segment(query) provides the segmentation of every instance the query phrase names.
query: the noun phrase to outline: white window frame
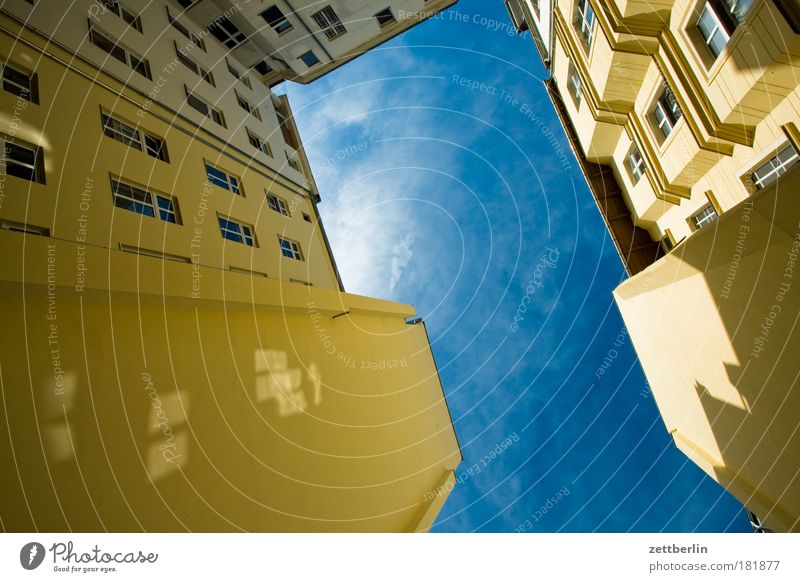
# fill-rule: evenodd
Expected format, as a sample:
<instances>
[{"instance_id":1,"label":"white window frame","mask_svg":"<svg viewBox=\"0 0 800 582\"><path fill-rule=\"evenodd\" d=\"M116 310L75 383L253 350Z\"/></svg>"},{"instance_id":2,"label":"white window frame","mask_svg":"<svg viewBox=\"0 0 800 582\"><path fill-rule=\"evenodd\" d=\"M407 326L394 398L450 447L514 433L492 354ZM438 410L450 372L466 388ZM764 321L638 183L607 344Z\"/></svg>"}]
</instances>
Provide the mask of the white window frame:
<instances>
[{"instance_id":1,"label":"white window frame","mask_svg":"<svg viewBox=\"0 0 800 582\"><path fill-rule=\"evenodd\" d=\"M122 45L117 41L113 40L111 35L100 29L90 21L89 32L89 39L91 44L108 55L123 63L131 69L151 81L152 77L149 61L145 58L137 55ZM120 59L119 56L96 43L97 36L101 38L112 45L112 52L115 48L123 52L124 58Z\"/></svg>"},{"instance_id":2,"label":"white window frame","mask_svg":"<svg viewBox=\"0 0 800 582\"><path fill-rule=\"evenodd\" d=\"M626 163L632 178L633 184L637 184L641 178L645 175L646 167L643 157L638 147L634 144L626 157Z\"/></svg>"},{"instance_id":3,"label":"white window frame","mask_svg":"<svg viewBox=\"0 0 800 582\"><path fill-rule=\"evenodd\" d=\"M267 155L272 157L272 152L271 147L268 142L264 140L257 135L248 128L245 128L250 144L258 150Z\"/></svg>"},{"instance_id":4,"label":"white window frame","mask_svg":"<svg viewBox=\"0 0 800 582\"><path fill-rule=\"evenodd\" d=\"M304 261L302 250L300 244L296 241L278 235L279 247L281 251L281 255L286 258L300 261Z\"/></svg>"},{"instance_id":5,"label":"white window frame","mask_svg":"<svg viewBox=\"0 0 800 582\"><path fill-rule=\"evenodd\" d=\"M597 18L593 8L588 0L576 0L576 12L574 20L575 28L584 44L587 50L591 49L593 43L595 27L597 22Z\"/></svg>"},{"instance_id":6,"label":"white window frame","mask_svg":"<svg viewBox=\"0 0 800 582\"><path fill-rule=\"evenodd\" d=\"M275 212L291 218L291 214L290 212L288 203L284 199L277 196L268 192L267 191L266 196L269 208Z\"/></svg>"},{"instance_id":7,"label":"white window frame","mask_svg":"<svg viewBox=\"0 0 800 582\"><path fill-rule=\"evenodd\" d=\"M143 32L140 16L121 4L115 0L102 0L102 2L108 10L113 13L127 23L132 28L141 33Z\"/></svg>"},{"instance_id":8,"label":"white window frame","mask_svg":"<svg viewBox=\"0 0 800 582\"><path fill-rule=\"evenodd\" d=\"M38 103L38 81L35 73L30 73L20 67L10 64L6 61L0 60L0 83L2 83L2 89L20 98L34 103ZM18 81L6 77L6 70L12 71L18 75L26 78L28 82L26 86L21 85ZM20 91L10 90L7 86L10 86Z\"/></svg>"},{"instance_id":9,"label":"white window frame","mask_svg":"<svg viewBox=\"0 0 800 582\"><path fill-rule=\"evenodd\" d=\"M675 127L683 116L683 113L675 99L675 106L672 110L672 117L669 113L667 98L668 93L672 90L666 85L662 90L657 99L653 109L652 114L656 123L656 127L660 130L665 140L673 131ZM674 115L675 119L671 119Z\"/></svg>"},{"instance_id":10,"label":"white window frame","mask_svg":"<svg viewBox=\"0 0 800 582\"><path fill-rule=\"evenodd\" d=\"M114 207L133 212L142 216L156 218L160 221L178 225L182 224L180 219L179 206L176 197L152 191L112 175L111 180L112 203ZM116 203L118 200L127 201L150 209L152 215ZM130 189L133 194L139 194L140 198L119 192L119 186L124 186ZM162 199L168 203L168 207L163 209L159 203ZM171 217L175 220L167 220L164 215Z\"/></svg>"},{"instance_id":11,"label":"white window frame","mask_svg":"<svg viewBox=\"0 0 800 582\"><path fill-rule=\"evenodd\" d=\"M176 53L176 59L188 69L208 83L213 87L216 87L212 73L200 65L181 50L181 48L176 41L174 44Z\"/></svg>"},{"instance_id":12,"label":"white window frame","mask_svg":"<svg viewBox=\"0 0 800 582\"><path fill-rule=\"evenodd\" d=\"M0 150L0 175L9 176L36 183L45 184L44 166L43 159L43 151L41 147L26 142L22 142L14 138L0 134L0 144L2 144L2 150ZM33 154L33 163L7 157L7 143L20 149L27 150ZM8 173L8 166L9 162L16 166L22 167L32 172L32 179L15 175Z\"/></svg>"},{"instance_id":13,"label":"white window frame","mask_svg":"<svg viewBox=\"0 0 800 582\"><path fill-rule=\"evenodd\" d=\"M261 115L257 107L253 105L246 99L239 94L238 91L234 90L235 96L238 104L240 108L244 110L260 121L262 120Z\"/></svg>"},{"instance_id":14,"label":"white window frame","mask_svg":"<svg viewBox=\"0 0 800 582\"><path fill-rule=\"evenodd\" d=\"M333 40L341 36L347 32L346 28L340 18L330 4L315 12L311 16L326 36L329 41Z\"/></svg>"},{"instance_id":15,"label":"white window frame","mask_svg":"<svg viewBox=\"0 0 800 582\"><path fill-rule=\"evenodd\" d=\"M223 240L228 240L254 248L258 248L254 227L251 225L243 223L221 214L217 214L218 221L218 225L220 229L220 233ZM236 240L226 237L223 233L229 233L238 236L242 240ZM223 220L228 223L227 227L222 224L219 220Z\"/></svg>"},{"instance_id":16,"label":"white window frame","mask_svg":"<svg viewBox=\"0 0 800 582\"><path fill-rule=\"evenodd\" d=\"M575 103L576 108L580 108L582 101L582 82L577 70L577 69L571 61L568 70L568 85L569 91Z\"/></svg>"},{"instance_id":17,"label":"white window frame","mask_svg":"<svg viewBox=\"0 0 800 582\"><path fill-rule=\"evenodd\" d=\"M249 89L252 90L252 86L250 80L246 75L239 72L238 68L234 67L231 63L228 57L226 57L226 63L228 70L232 75Z\"/></svg>"},{"instance_id":18,"label":"white window frame","mask_svg":"<svg viewBox=\"0 0 800 582\"><path fill-rule=\"evenodd\" d=\"M288 165L293 169L298 172L300 172L300 166L298 161L291 155L287 152L285 152L286 157Z\"/></svg>"},{"instance_id":19,"label":"white window frame","mask_svg":"<svg viewBox=\"0 0 800 582\"><path fill-rule=\"evenodd\" d=\"M142 130L136 127L116 116L102 111L101 114L101 123L103 135L130 147L137 149L156 159L167 162L168 156L165 140L159 137ZM157 141L160 147L157 148L148 143L148 139ZM122 128L113 127L109 122L119 124ZM110 135L105 131L107 130L116 135Z\"/></svg>"},{"instance_id":20,"label":"white window frame","mask_svg":"<svg viewBox=\"0 0 800 582\"><path fill-rule=\"evenodd\" d=\"M203 51L206 52L206 48L204 40L196 35L182 22L172 14L169 7L167 6L168 19L173 28L174 28L183 36L194 44Z\"/></svg>"},{"instance_id":21,"label":"white window frame","mask_svg":"<svg viewBox=\"0 0 800 582\"><path fill-rule=\"evenodd\" d=\"M209 183L215 186L224 188L237 196L244 196L244 192L240 178L205 160L204 164L204 168L206 172L206 178ZM223 175L225 184L224 185L212 180L209 176L209 168L215 170Z\"/></svg>"},{"instance_id":22,"label":"white window frame","mask_svg":"<svg viewBox=\"0 0 800 582\"><path fill-rule=\"evenodd\" d=\"M208 101L189 90L188 86L185 86L185 90L187 99L187 104L194 110L221 126L226 128L225 120L223 112L209 104ZM205 111L200 110L200 109L192 104L192 99L196 100L205 107Z\"/></svg>"},{"instance_id":23,"label":"white window frame","mask_svg":"<svg viewBox=\"0 0 800 582\"><path fill-rule=\"evenodd\" d=\"M797 150L791 142L787 142L772 155L748 173L748 176L756 190L760 190L765 188L778 179L800 160L800 155ZM787 150L791 150L791 154L788 159L782 160L781 155ZM758 172L764 170L769 170L762 176L758 176Z\"/></svg>"},{"instance_id":24,"label":"white window frame","mask_svg":"<svg viewBox=\"0 0 800 582\"><path fill-rule=\"evenodd\" d=\"M716 12L710 2L706 2L702 11L695 25L709 52L713 55L715 59L720 56L724 48L730 40L730 35ZM709 32L707 37L700 25L701 21L705 13L708 13L714 24L713 28ZM719 34L724 38L724 42L718 52L713 48L712 40L715 34Z\"/></svg>"},{"instance_id":25,"label":"white window frame","mask_svg":"<svg viewBox=\"0 0 800 582\"><path fill-rule=\"evenodd\" d=\"M715 221L719 216L713 205L710 202L691 216L691 222L695 230L698 230Z\"/></svg>"},{"instance_id":26,"label":"white window frame","mask_svg":"<svg viewBox=\"0 0 800 582\"><path fill-rule=\"evenodd\" d=\"M229 49L234 49L246 41L247 37L227 16L222 15L210 23L207 28L210 34L216 38L219 42ZM235 34L225 28L222 24L223 22L227 22L236 30ZM214 34L213 30L219 30L225 38L221 39ZM238 37L241 36L241 41Z\"/></svg>"}]
</instances>

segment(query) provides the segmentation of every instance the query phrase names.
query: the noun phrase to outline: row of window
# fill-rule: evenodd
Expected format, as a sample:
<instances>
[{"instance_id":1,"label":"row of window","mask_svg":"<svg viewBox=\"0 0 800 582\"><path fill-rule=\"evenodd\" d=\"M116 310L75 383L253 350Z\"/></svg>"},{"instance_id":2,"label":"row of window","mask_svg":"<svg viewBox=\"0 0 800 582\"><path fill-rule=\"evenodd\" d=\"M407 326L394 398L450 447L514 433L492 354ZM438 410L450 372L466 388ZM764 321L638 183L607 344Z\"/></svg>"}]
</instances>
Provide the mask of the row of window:
<instances>
[{"instance_id":1,"label":"row of window","mask_svg":"<svg viewBox=\"0 0 800 582\"><path fill-rule=\"evenodd\" d=\"M345 34L347 30L332 6L328 5L310 15L329 41L335 40ZM260 13L262 18L277 34L281 35L293 29L293 24L277 5L273 5ZM388 7L373 15L381 29L395 23L396 19L390 7ZM306 66L310 68L320 63L319 57L310 49L298 57Z\"/></svg>"},{"instance_id":2,"label":"row of window","mask_svg":"<svg viewBox=\"0 0 800 582\"><path fill-rule=\"evenodd\" d=\"M116 207L121 208L149 217L157 217L163 221L175 224L182 224L180 217L177 199L171 196L153 193L146 189L112 178L111 182L113 202ZM252 247L258 247L254 227L231 218L218 215L218 222L221 236L225 239ZM299 243L285 237L278 235L278 242L282 255L300 261L304 260L302 251ZM268 198L277 199L273 195L268 195ZM285 212L288 216L288 207Z\"/></svg>"},{"instance_id":3,"label":"row of window","mask_svg":"<svg viewBox=\"0 0 800 582\"><path fill-rule=\"evenodd\" d=\"M738 26L744 19L747 12L753 4L753 0L707 0L704 4L698 18L693 25L699 33L705 45L715 59L720 55ZM589 52L593 43L597 19L589 0L577 0L573 17L573 25L587 53Z\"/></svg>"},{"instance_id":4,"label":"row of window","mask_svg":"<svg viewBox=\"0 0 800 582\"><path fill-rule=\"evenodd\" d=\"M787 143L775 154L759 165L747 174L745 181L751 184L754 190L762 190L777 180L800 160L800 155L792 143ZM644 176L646 165L638 147L634 143L626 156L625 162L634 185Z\"/></svg>"}]
</instances>

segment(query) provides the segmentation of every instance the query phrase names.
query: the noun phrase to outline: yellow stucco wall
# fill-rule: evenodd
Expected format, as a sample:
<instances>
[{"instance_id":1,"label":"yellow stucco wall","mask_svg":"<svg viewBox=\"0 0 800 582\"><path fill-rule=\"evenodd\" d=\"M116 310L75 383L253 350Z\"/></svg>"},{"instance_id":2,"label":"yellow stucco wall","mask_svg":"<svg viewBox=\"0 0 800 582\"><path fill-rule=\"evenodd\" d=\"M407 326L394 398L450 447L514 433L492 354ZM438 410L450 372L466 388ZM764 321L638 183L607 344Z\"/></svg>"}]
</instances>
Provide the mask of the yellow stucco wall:
<instances>
[{"instance_id":1,"label":"yellow stucco wall","mask_svg":"<svg viewBox=\"0 0 800 582\"><path fill-rule=\"evenodd\" d=\"M85 292L75 292L76 244L5 231L0 236L4 257L0 271L4 332L0 340L3 413L0 417L4 493L0 498L0 510L6 530L219 531L411 531L429 526L437 511L426 517L426 498L457 465L461 457L423 325L406 325L409 307L307 286L203 268L204 300L186 298L192 266L116 251L91 249L85 258L90 266ZM25 285L18 275L24 262Z\"/></svg>"},{"instance_id":2,"label":"yellow stucco wall","mask_svg":"<svg viewBox=\"0 0 800 582\"><path fill-rule=\"evenodd\" d=\"M722 216L716 225L698 231L660 261L618 287L614 294L665 423L677 446L760 518L769 527L777 531L800 531L800 424L800 363L796 357L800 350L800 206L800 172L794 170L777 185L746 200Z\"/></svg>"},{"instance_id":3,"label":"yellow stucco wall","mask_svg":"<svg viewBox=\"0 0 800 582\"><path fill-rule=\"evenodd\" d=\"M176 110L125 85L117 75L120 63L101 69L0 13L0 58L38 76L39 104L0 90L0 134L39 147L44 158L44 184L4 175L0 181L0 396L0 469L4 475L0 507L3 529L10 531L425 531L431 526L447 495L429 495L451 479L461 456L424 325L405 323L415 312L409 306L342 293L314 204L313 177L300 182L295 171L279 172L217 134L210 119L197 126L195 113ZM172 224L113 206L111 176L177 197L182 224ZM166 140L169 162L161 161L103 135L101 110ZM216 213L255 226L255 248L221 238ZM206 183L205 160L239 177L245 196ZM300 242L303 261L283 257L278 246L278 235ZM282 197L289 205L291 217L268 208L266 193ZM226 128L241 139L244 126ZM271 98L260 106L273 117ZM229 121L242 113L230 108Z\"/></svg>"}]
</instances>

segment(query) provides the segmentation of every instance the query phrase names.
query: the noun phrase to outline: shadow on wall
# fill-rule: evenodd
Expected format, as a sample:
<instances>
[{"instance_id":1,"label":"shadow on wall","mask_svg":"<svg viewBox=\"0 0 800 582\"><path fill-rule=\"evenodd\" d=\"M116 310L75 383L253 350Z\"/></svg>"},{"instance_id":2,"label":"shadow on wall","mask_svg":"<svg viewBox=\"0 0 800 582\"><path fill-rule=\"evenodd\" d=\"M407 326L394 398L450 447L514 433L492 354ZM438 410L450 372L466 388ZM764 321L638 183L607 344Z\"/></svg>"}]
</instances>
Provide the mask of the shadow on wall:
<instances>
[{"instance_id":1,"label":"shadow on wall","mask_svg":"<svg viewBox=\"0 0 800 582\"><path fill-rule=\"evenodd\" d=\"M614 293L666 424L679 447L775 531L800 531L800 358L800 212L800 167L796 166L780 180L722 215L717 222L699 231L646 271L620 285Z\"/></svg>"}]
</instances>

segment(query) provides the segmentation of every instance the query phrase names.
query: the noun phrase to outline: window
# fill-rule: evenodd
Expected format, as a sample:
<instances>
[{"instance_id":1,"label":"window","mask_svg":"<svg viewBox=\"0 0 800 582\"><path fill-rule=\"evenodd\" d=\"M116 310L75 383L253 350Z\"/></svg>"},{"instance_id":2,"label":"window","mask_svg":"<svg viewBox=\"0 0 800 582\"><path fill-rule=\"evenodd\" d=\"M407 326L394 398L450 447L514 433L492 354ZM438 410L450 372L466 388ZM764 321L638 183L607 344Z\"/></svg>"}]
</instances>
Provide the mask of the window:
<instances>
[{"instance_id":1,"label":"window","mask_svg":"<svg viewBox=\"0 0 800 582\"><path fill-rule=\"evenodd\" d=\"M387 8L379 12L374 15L380 27L383 28L397 22L390 8Z\"/></svg>"},{"instance_id":2,"label":"window","mask_svg":"<svg viewBox=\"0 0 800 582\"><path fill-rule=\"evenodd\" d=\"M573 19L573 23L574 27L581 39L586 49L590 49L593 41L594 30L596 21L596 17L592 7L588 0L577 0L575 15Z\"/></svg>"},{"instance_id":3,"label":"window","mask_svg":"<svg viewBox=\"0 0 800 582\"><path fill-rule=\"evenodd\" d=\"M690 218L695 229L699 229L708 224L716 220L718 217L717 213L712 204L710 203Z\"/></svg>"},{"instance_id":4,"label":"window","mask_svg":"<svg viewBox=\"0 0 800 582\"><path fill-rule=\"evenodd\" d=\"M309 214L305 213L302 213L303 219L307 222L311 223L312 221L312 220Z\"/></svg>"},{"instance_id":5,"label":"window","mask_svg":"<svg viewBox=\"0 0 800 582\"><path fill-rule=\"evenodd\" d=\"M148 79L152 80L149 63L146 59L137 56L110 39L105 34L100 32L94 26L90 26L89 33L89 38L92 43L105 52L131 68L135 71Z\"/></svg>"},{"instance_id":6,"label":"window","mask_svg":"<svg viewBox=\"0 0 800 582\"><path fill-rule=\"evenodd\" d=\"M211 119L221 126L226 127L223 114L220 110L214 108L203 100L191 93L188 88L185 88L187 96L187 103L194 109L206 117Z\"/></svg>"},{"instance_id":7,"label":"window","mask_svg":"<svg viewBox=\"0 0 800 582\"><path fill-rule=\"evenodd\" d=\"M278 239L282 255L285 257L301 261L303 260L303 256L300 247L299 243L279 236Z\"/></svg>"},{"instance_id":8,"label":"window","mask_svg":"<svg viewBox=\"0 0 800 582\"><path fill-rule=\"evenodd\" d=\"M167 12L169 21L172 26L186 38L196 45L199 49L206 51L205 42L199 37L193 33L175 17L171 14L167 6Z\"/></svg>"},{"instance_id":9,"label":"window","mask_svg":"<svg viewBox=\"0 0 800 582\"><path fill-rule=\"evenodd\" d=\"M253 133L248 129L246 129L247 134L250 144L258 150L262 152L271 157L272 157L272 151L269 143L264 141Z\"/></svg>"},{"instance_id":10,"label":"window","mask_svg":"<svg viewBox=\"0 0 800 582\"><path fill-rule=\"evenodd\" d=\"M281 34L293 28L293 26L277 6L273 5L261 13L260 16L279 34Z\"/></svg>"},{"instance_id":11,"label":"window","mask_svg":"<svg viewBox=\"0 0 800 582\"><path fill-rule=\"evenodd\" d=\"M257 247L254 235L254 228L249 225L242 224L229 218L218 215L218 220L222 238L240 243L252 247Z\"/></svg>"},{"instance_id":12,"label":"window","mask_svg":"<svg viewBox=\"0 0 800 582\"><path fill-rule=\"evenodd\" d=\"M756 169L750 174L750 178L757 190L762 189L774 182L782 175L786 173L791 167L797 163L800 158L797 151L792 144L788 144L772 157Z\"/></svg>"},{"instance_id":13,"label":"window","mask_svg":"<svg viewBox=\"0 0 800 582\"><path fill-rule=\"evenodd\" d=\"M206 163L205 166L207 174L207 178L209 182L215 185L229 190L236 195L242 195L239 179L225 172Z\"/></svg>"},{"instance_id":14,"label":"window","mask_svg":"<svg viewBox=\"0 0 800 582\"><path fill-rule=\"evenodd\" d=\"M106 114L101 114L104 134L109 137L124 144L144 152L149 155L155 158L163 161L167 161L166 148L164 140L141 131L130 125Z\"/></svg>"},{"instance_id":15,"label":"window","mask_svg":"<svg viewBox=\"0 0 800 582\"><path fill-rule=\"evenodd\" d=\"M259 111L256 107L252 105L238 93L239 92L234 91L236 96L237 102L241 108L252 115L260 121L261 120L261 116Z\"/></svg>"},{"instance_id":16,"label":"window","mask_svg":"<svg viewBox=\"0 0 800 582\"><path fill-rule=\"evenodd\" d=\"M226 61L229 72L237 79L243 83L246 87L252 90L252 87L249 78L248 78L240 73L239 70L234 67L226 57Z\"/></svg>"},{"instance_id":17,"label":"window","mask_svg":"<svg viewBox=\"0 0 800 582\"><path fill-rule=\"evenodd\" d=\"M182 48L175 43L176 55L178 60L187 68L202 78L211 85L215 86L214 80L211 73L196 63L185 54L186 47Z\"/></svg>"},{"instance_id":18,"label":"window","mask_svg":"<svg viewBox=\"0 0 800 582\"><path fill-rule=\"evenodd\" d=\"M23 72L19 69L11 66L7 63L0 63L2 67L2 89L11 93L22 99L30 101L34 103L38 103L38 83L36 75Z\"/></svg>"},{"instance_id":19,"label":"window","mask_svg":"<svg viewBox=\"0 0 800 582\"><path fill-rule=\"evenodd\" d=\"M291 216L287 202L283 199L271 194L267 193L266 195L268 203L270 209L276 212L284 215L288 217L292 217Z\"/></svg>"},{"instance_id":20,"label":"window","mask_svg":"<svg viewBox=\"0 0 800 582\"><path fill-rule=\"evenodd\" d=\"M682 112L672 91L668 86L666 86L656 102L652 114L656 125L665 139L669 136L677 123L682 116Z\"/></svg>"},{"instance_id":21,"label":"window","mask_svg":"<svg viewBox=\"0 0 800 582\"><path fill-rule=\"evenodd\" d=\"M273 71L273 69L266 60L263 60L253 66L256 71L263 76L265 76Z\"/></svg>"},{"instance_id":22,"label":"window","mask_svg":"<svg viewBox=\"0 0 800 582\"><path fill-rule=\"evenodd\" d=\"M43 157L41 148L30 144L18 142L9 137L4 137L3 155L0 161L0 174L12 176L29 181L44 184L45 180Z\"/></svg>"},{"instance_id":23,"label":"window","mask_svg":"<svg viewBox=\"0 0 800 582\"><path fill-rule=\"evenodd\" d=\"M312 67L320 62L318 58L313 51L309 51L297 57L302 60L307 67Z\"/></svg>"},{"instance_id":24,"label":"window","mask_svg":"<svg viewBox=\"0 0 800 582\"><path fill-rule=\"evenodd\" d=\"M638 183L638 182L645 173L645 164L642 156L637 146L634 144L628 154L626 159L626 163L634 184Z\"/></svg>"},{"instance_id":25,"label":"window","mask_svg":"<svg viewBox=\"0 0 800 582\"><path fill-rule=\"evenodd\" d=\"M293 158L295 157L290 156L288 152L286 152L286 156L288 165L294 170L299 172L300 168L298 163L296 159Z\"/></svg>"},{"instance_id":26,"label":"window","mask_svg":"<svg viewBox=\"0 0 800 582\"><path fill-rule=\"evenodd\" d=\"M207 30L224 45L230 49L236 48L240 44L246 40L246 36L224 15L211 22Z\"/></svg>"},{"instance_id":27,"label":"window","mask_svg":"<svg viewBox=\"0 0 800 582\"><path fill-rule=\"evenodd\" d=\"M730 34L726 29L719 17L712 7L710 3L706 3L697 23L697 27L707 46L715 58L719 56L730 38Z\"/></svg>"},{"instance_id":28,"label":"window","mask_svg":"<svg viewBox=\"0 0 800 582\"><path fill-rule=\"evenodd\" d=\"M340 19L331 6L327 6L322 9L312 14L312 17L329 40L332 40L347 32Z\"/></svg>"},{"instance_id":29,"label":"window","mask_svg":"<svg viewBox=\"0 0 800 582\"><path fill-rule=\"evenodd\" d=\"M139 16L127 9L123 7L117 2L113 0L103 0L103 3L107 9L115 14L127 23L128 23L130 27L141 33L142 31L142 25Z\"/></svg>"},{"instance_id":30,"label":"window","mask_svg":"<svg viewBox=\"0 0 800 582\"><path fill-rule=\"evenodd\" d=\"M147 190L112 178L111 183L114 206L151 217L157 216L163 221L181 225L176 198L165 195L154 194Z\"/></svg>"},{"instance_id":31,"label":"window","mask_svg":"<svg viewBox=\"0 0 800 582\"><path fill-rule=\"evenodd\" d=\"M577 108L579 108L582 100L582 86L581 81L576 69L572 63L570 63L569 68L568 88L570 93Z\"/></svg>"}]
</instances>

